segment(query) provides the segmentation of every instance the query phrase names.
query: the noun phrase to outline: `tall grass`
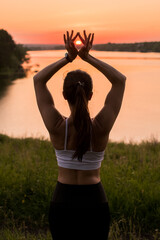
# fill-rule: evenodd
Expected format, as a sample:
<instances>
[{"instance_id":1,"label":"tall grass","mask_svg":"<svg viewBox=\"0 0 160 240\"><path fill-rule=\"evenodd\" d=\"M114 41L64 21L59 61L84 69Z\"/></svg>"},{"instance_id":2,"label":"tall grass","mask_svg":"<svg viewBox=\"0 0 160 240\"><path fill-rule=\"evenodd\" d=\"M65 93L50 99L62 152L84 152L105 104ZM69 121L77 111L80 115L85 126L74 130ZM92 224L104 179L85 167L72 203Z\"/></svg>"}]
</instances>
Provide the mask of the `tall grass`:
<instances>
[{"instance_id":1,"label":"tall grass","mask_svg":"<svg viewBox=\"0 0 160 240\"><path fill-rule=\"evenodd\" d=\"M108 197L110 206L112 213L113 219L119 220L121 219L125 219L129 222L130 218L136 226L141 226L142 230L147 231L156 229L160 227L160 143L154 141L150 142L144 142L139 145L132 144L116 143L110 143L106 152L106 156L101 173L101 177Z\"/></svg>"},{"instance_id":2,"label":"tall grass","mask_svg":"<svg viewBox=\"0 0 160 240\"><path fill-rule=\"evenodd\" d=\"M141 235L146 236L142 239L160 239L159 233L160 227L160 143L155 140L148 142L143 142L138 145L131 143L129 144L109 142L102 165L101 172L101 179L107 195L109 203L112 218L112 222L110 234L110 239L141 239ZM8 237L11 232L9 229L14 229L14 234L21 234L21 230L16 233L16 229L23 229L26 237L24 239L36 239L33 234L28 237L30 231L38 231L43 228L44 233L48 228L48 210L51 197L56 184L58 171L56 160L53 148L50 142L42 139L16 139L10 138L4 135L0 135L0 226L2 231L0 235L5 235L5 237L0 239L13 239ZM49 240L50 236L45 234L44 238ZM42 233L37 239L43 239ZM17 236L15 239L23 239ZM146 238L151 235L153 238Z\"/></svg>"}]
</instances>

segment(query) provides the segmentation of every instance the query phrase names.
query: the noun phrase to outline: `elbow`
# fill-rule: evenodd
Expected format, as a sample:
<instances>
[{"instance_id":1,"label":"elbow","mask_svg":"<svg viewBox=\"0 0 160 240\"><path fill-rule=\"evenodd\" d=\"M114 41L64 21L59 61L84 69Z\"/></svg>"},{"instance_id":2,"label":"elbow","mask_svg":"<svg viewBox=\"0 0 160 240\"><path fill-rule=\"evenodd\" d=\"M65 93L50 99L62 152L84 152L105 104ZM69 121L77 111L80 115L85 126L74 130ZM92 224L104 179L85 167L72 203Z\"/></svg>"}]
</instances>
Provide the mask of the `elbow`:
<instances>
[{"instance_id":1,"label":"elbow","mask_svg":"<svg viewBox=\"0 0 160 240\"><path fill-rule=\"evenodd\" d=\"M125 87L126 80L128 78L124 75L122 75L120 81Z\"/></svg>"},{"instance_id":2,"label":"elbow","mask_svg":"<svg viewBox=\"0 0 160 240\"><path fill-rule=\"evenodd\" d=\"M112 80L112 84L115 84L118 85L116 84L120 85L124 85L125 86L126 79L127 79L125 75L121 74L119 74L114 80L113 82Z\"/></svg>"},{"instance_id":3,"label":"elbow","mask_svg":"<svg viewBox=\"0 0 160 240\"><path fill-rule=\"evenodd\" d=\"M38 82L38 79L37 74L33 76L33 80L34 84Z\"/></svg>"},{"instance_id":4,"label":"elbow","mask_svg":"<svg viewBox=\"0 0 160 240\"><path fill-rule=\"evenodd\" d=\"M124 74L122 77L122 82L125 84L127 78Z\"/></svg>"},{"instance_id":5,"label":"elbow","mask_svg":"<svg viewBox=\"0 0 160 240\"><path fill-rule=\"evenodd\" d=\"M36 81L37 77L37 74L33 76L33 81Z\"/></svg>"}]
</instances>

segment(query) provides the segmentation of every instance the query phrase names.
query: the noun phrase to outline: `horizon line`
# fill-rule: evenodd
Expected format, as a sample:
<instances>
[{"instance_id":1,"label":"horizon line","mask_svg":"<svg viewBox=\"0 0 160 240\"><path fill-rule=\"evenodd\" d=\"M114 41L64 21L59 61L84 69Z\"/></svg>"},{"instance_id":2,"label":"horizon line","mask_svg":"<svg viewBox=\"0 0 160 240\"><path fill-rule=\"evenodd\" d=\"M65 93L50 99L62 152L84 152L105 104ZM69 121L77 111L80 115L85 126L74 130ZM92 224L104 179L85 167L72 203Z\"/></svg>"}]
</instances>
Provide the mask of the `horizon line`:
<instances>
[{"instance_id":1,"label":"horizon line","mask_svg":"<svg viewBox=\"0 0 160 240\"><path fill-rule=\"evenodd\" d=\"M160 40L158 41L139 41L135 42L137 41L131 42L118 42L120 43L116 42L112 42L102 43L96 43L92 45L94 46L95 45L110 44L108 43L113 44L128 44L143 43L149 43L156 42L160 42ZM29 45L65 45L61 43L62 44L58 43L18 43L16 44Z\"/></svg>"}]
</instances>

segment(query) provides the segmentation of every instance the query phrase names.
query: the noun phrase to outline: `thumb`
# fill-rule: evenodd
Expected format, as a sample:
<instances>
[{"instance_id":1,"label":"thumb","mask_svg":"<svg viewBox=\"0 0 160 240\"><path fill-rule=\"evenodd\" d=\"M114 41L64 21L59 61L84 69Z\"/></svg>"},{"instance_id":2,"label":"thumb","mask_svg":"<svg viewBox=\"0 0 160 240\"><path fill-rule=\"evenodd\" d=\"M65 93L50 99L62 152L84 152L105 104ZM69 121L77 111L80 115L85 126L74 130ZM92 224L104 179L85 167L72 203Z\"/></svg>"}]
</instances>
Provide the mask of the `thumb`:
<instances>
[{"instance_id":1,"label":"thumb","mask_svg":"<svg viewBox=\"0 0 160 240\"><path fill-rule=\"evenodd\" d=\"M75 45L72 41L70 44L72 48L76 49Z\"/></svg>"}]
</instances>

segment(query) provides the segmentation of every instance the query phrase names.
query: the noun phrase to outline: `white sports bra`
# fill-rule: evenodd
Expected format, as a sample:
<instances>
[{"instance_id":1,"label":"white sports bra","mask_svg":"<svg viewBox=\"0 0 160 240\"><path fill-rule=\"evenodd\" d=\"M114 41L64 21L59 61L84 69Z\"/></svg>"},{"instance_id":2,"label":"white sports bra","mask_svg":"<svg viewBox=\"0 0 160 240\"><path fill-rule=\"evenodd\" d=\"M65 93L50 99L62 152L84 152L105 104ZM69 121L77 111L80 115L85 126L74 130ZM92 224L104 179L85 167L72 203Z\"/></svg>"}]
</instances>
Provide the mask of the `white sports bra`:
<instances>
[{"instance_id":1,"label":"white sports bra","mask_svg":"<svg viewBox=\"0 0 160 240\"><path fill-rule=\"evenodd\" d=\"M58 166L65 168L80 170L92 170L97 169L101 167L101 163L104 158L104 155L105 151L97 152L90 150L92 151L88 151L84 154L81 162L76 158L73 159L72 157L75 150L67 150L67 144L68 126L68 119L66 119L65 133L64 150L59 150L55 149L55 152L57 160Z\"/></svg>"}]
</instances>

